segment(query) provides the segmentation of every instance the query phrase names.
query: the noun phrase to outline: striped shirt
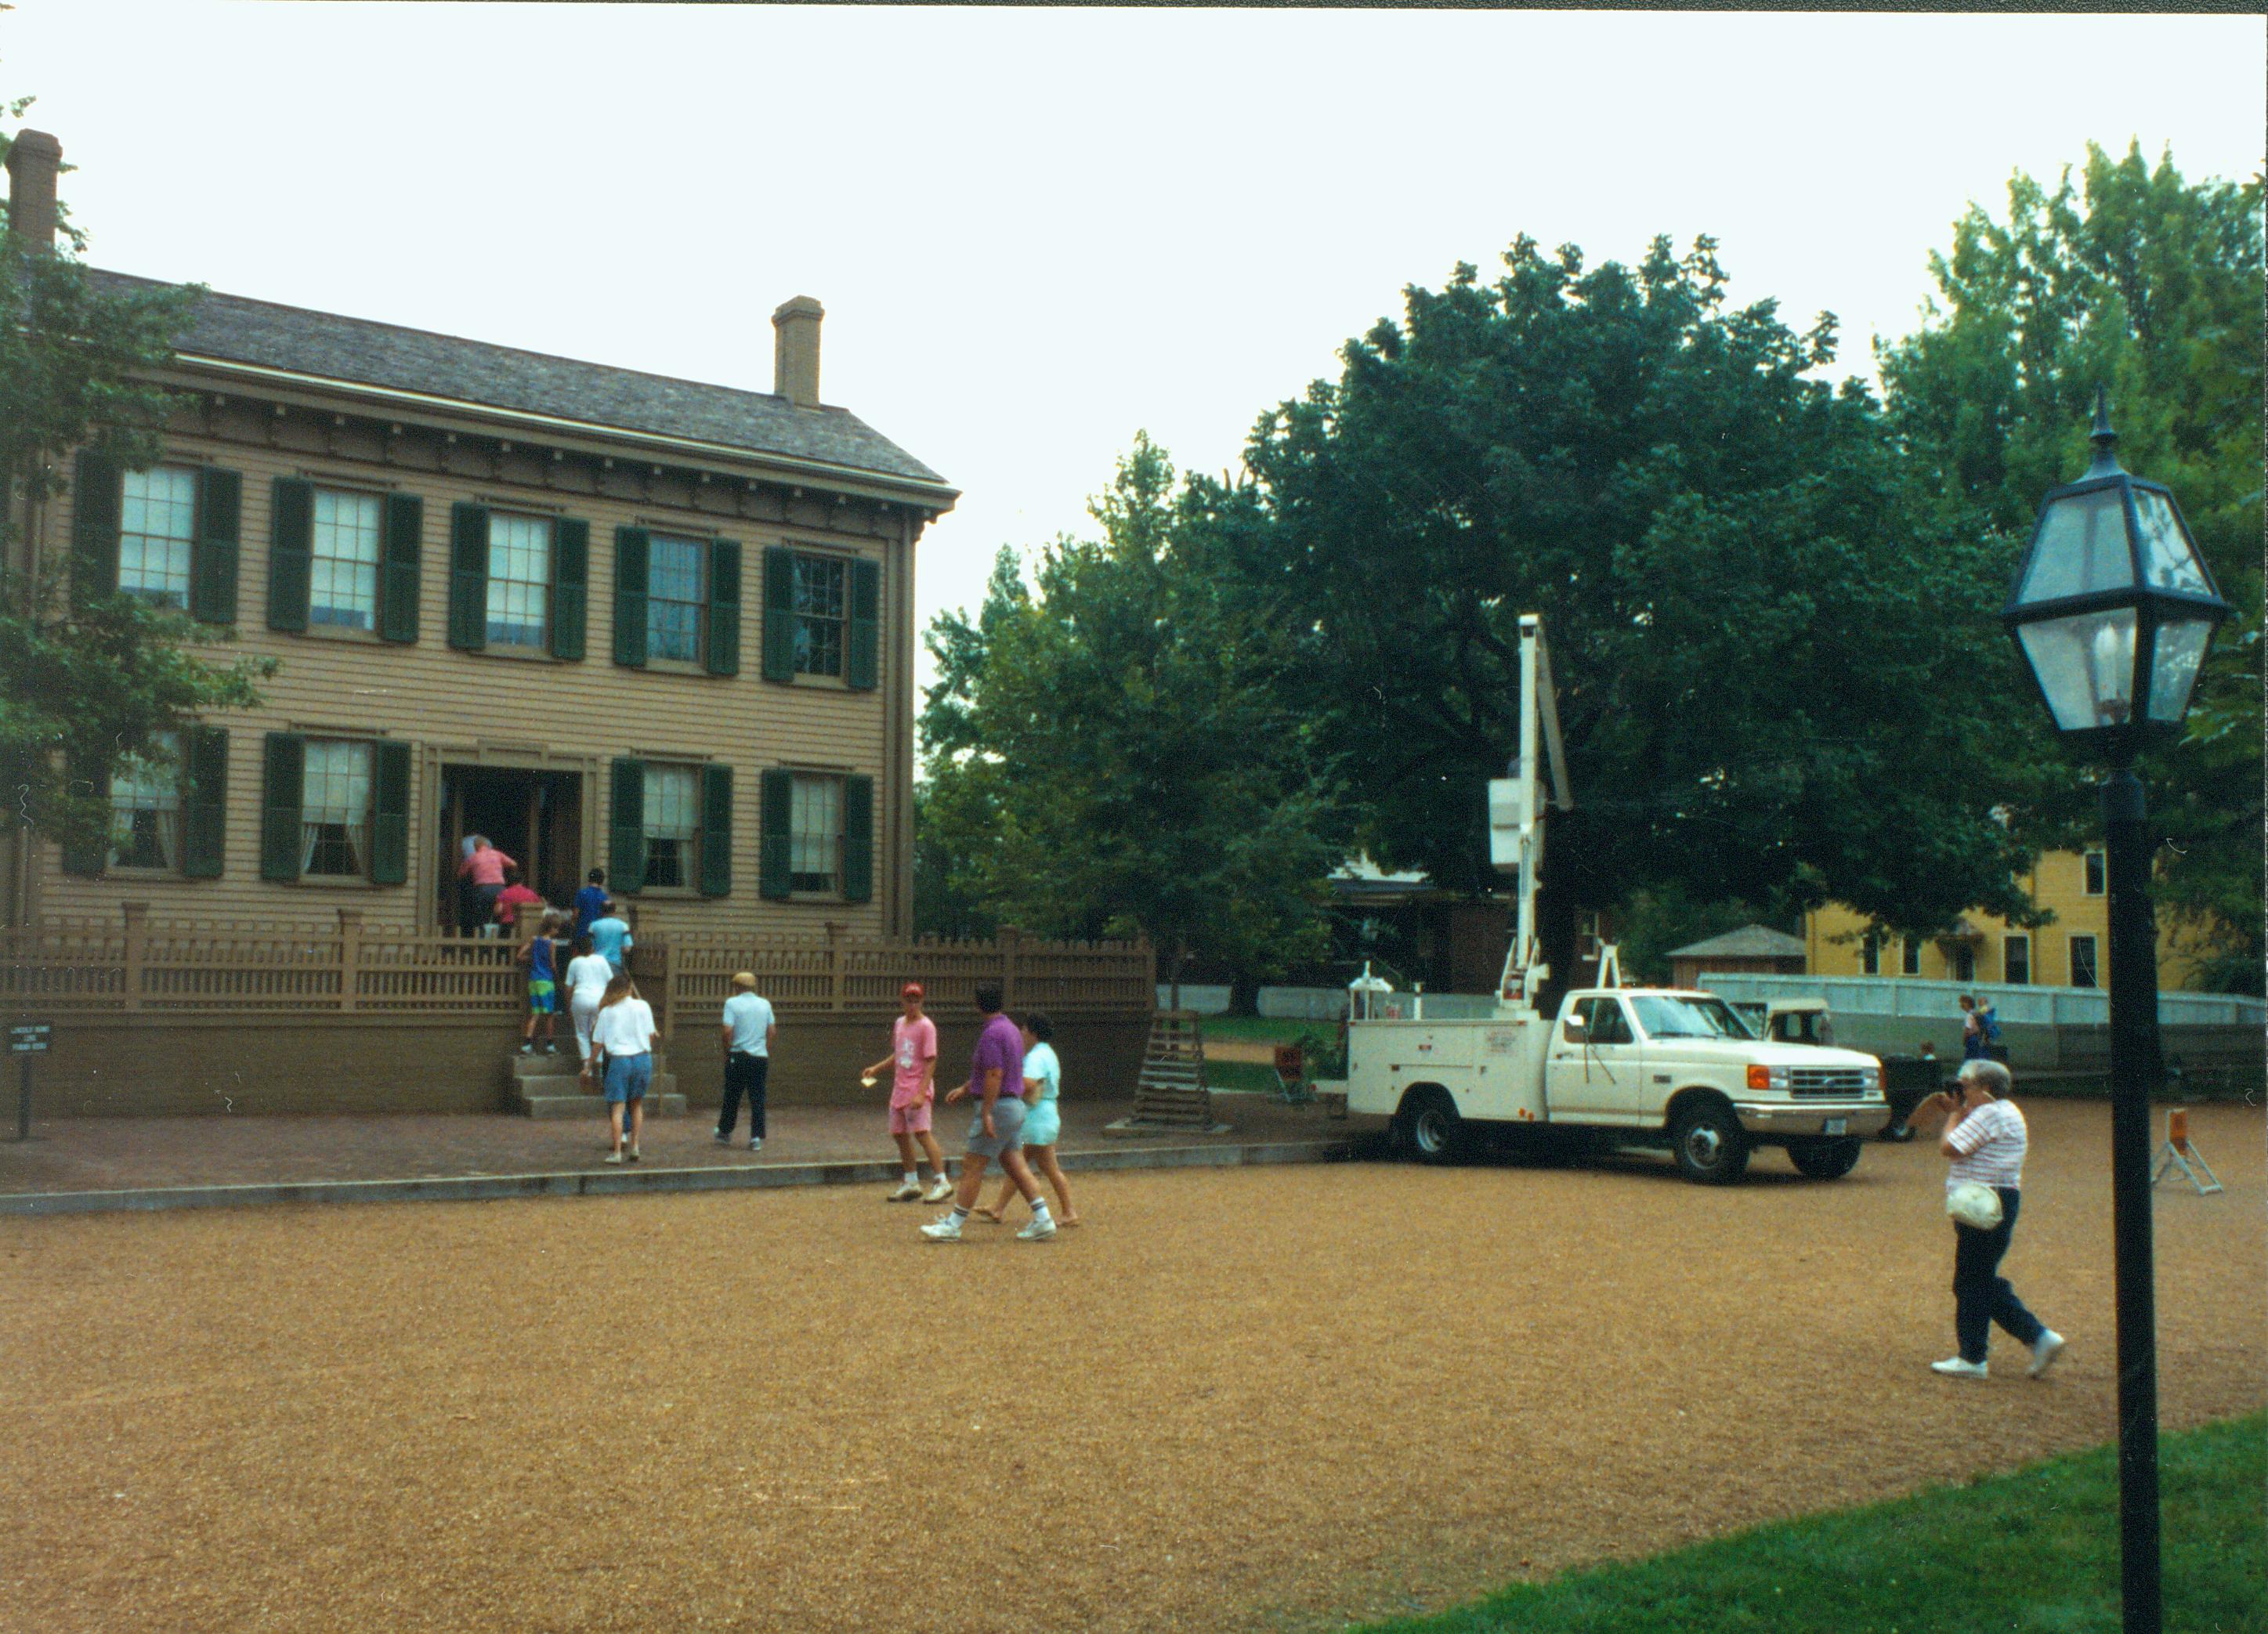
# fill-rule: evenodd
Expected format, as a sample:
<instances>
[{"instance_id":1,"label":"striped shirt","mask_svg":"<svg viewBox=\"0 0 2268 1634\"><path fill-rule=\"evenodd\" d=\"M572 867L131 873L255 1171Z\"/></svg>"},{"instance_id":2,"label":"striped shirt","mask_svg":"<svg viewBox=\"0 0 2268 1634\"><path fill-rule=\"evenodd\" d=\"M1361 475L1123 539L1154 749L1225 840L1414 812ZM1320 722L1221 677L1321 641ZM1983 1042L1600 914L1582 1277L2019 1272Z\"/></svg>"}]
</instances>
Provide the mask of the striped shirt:
<instances>
[{"instance_id":1,"label":"striped shirt","mask_svg":"<svg viewBox=\"0 0 2268 1634\"><path fill-rule=\"evenodd\" d=\"M1970 1113L1954 1127L1946 1138L1962 1155L1951 1160L1947 1186L1969 1181L1992 1187L2020 1188L2022 1165L2028 1144L2028 1130L2022 1115L2011 1101L1992 1100Z\"/></svg>"}]
</instances>

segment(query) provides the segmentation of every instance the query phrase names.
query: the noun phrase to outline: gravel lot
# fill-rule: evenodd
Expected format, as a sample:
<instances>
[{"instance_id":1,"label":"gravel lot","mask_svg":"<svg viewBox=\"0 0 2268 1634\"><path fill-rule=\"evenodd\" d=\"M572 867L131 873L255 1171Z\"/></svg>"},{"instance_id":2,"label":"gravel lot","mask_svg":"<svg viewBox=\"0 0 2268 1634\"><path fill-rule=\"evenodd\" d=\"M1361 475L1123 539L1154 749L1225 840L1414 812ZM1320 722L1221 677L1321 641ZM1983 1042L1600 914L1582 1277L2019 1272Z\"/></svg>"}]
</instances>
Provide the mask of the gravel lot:
<instances>
[{"instance_id":1,"label":"gravel lot","mask_svg":"<svg viewBox=\"0 0 2268 1634\"><path fill-rule=\"evenodd\" d=\"M1952 1348L1940 1163L1926 1147L1872 1147L1850 1181L1802 1182L1771 1152L1735 1190L1688 1187L1657 1161L1427 1170L1386 1164L1079 1177L1086 1226L1044 1246L994 1230L957 1248L920 1243L921 1210L884 1206L873 1189L0 1220L0 1346L16 1381L14 1432L1 1443L0 1628L30 1630L871 1629L892 1623L946 1630L1300 1628L1451 1602L1495 1583L1977 1474L2115 1436L2106 1108L2036 1102L2025 1210L2009 1274L2073 1349L2051 1382L2028 1381L2006 1341L1989 1383L1941 1381L1925 1365ZM2191 1127L2229 1190L2212 1199L2162 1190L2158 1212L2163 1421L2180 1428L2268 1402L2263 1118L2256 1108L2198 1109Z\"/></svg>"}]
</instances>

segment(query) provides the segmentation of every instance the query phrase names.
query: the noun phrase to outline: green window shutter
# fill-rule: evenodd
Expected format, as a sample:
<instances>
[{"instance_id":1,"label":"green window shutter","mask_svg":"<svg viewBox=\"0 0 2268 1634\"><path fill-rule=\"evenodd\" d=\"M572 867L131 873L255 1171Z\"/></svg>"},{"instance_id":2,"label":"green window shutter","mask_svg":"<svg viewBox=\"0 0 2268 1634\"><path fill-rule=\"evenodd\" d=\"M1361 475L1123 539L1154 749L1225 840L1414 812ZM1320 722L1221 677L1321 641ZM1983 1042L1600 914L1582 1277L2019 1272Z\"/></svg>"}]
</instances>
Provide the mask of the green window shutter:
<instances>
[{"instance_id":1,"label":"green window shutter","mask_svg":"<svg viewBox=\"0 0 2268 1634\"><path fill-rule=\"evenodd\" d=\"M844 779L843 791L843 894L847 902L860 902L870 901L873 895L873 778L852 775Z\"/></svg>"},{"instance_id":2,"label":"green window shutter","mask_svg":"<svg viewBox=\"0 0 2268 1634\"><path fill-rule=\"evenodd\" d=\"M182 873L192 878L218 878L224 872L228 734L225 729L192 726L183 733L183 827Z\"/></svg>"},{"instance_id":3,"label":"green window shutter","mask_svg":"<svg viewBox=\"0 0 2268 1634\"><path fill-rule=\"evenodd\" d=\"M267 621L271 629L304 632L309 622L313 485L302 478L277 477L272 484Z\"/></svg>"},{"instance_id":4,"label":"green window shutter","mask_svg":"<svg viewBox=\"0 0 2268 1634\"><path fill-rule=\"evenodd\" d=\"M241 476L233 470L206 467L197 474L197 514L192 548L190 610L193 617L208 624L230 625L237 621Z\"/></svg>"},{"instance_id":5,"label":"green window shutter","mask_svg":"<svg viewBox=\"0 0 2268 1634\"><path fill-rule=\"evenodd\" d=\"M702 895L713 897L729 895L732 887L733 800L733 771L728 765L711 764L701 768L700 792L702 818L699 887Z\"/></svg>"},{"instance_id":6,"label":"green window shutter","mask_svg":"<svg viewBox=\"0 0 2268 1634\"><path fill-rule=\"evenodd\" d=\"M609 821L608 888L616 894L634 894L641 888L645 872L645 851L643 819L644 762L631 758L617 758L612 761Z\"/></svg>"},{"instance_id":7,"label":"green window shutter","mask_svg":"<svg viewBox=\"0 0 2268 1634\"><path fill-rule=\"evenodd\" d=\"M585 658L588 571L588 522L578 519L561 518L553 524L552 588L549 650L553 658L578 661Z\"/></svg>"},{"instance_id":8,"label":"green window shutter","mask_svg":"<svg viewBox=\"0 0 2268 1634\"><path fill-rule=\"evenodd\" d=\"M878 684L879 628L880 568L878 563L860 558L850 563L850 601L845 667L846 685L854 689L874 689Z\"/></svg>"},{"instance_id":9,"label":"green window shutter","mask_svg":"<svg viewBox=\"0 0 2268 1634\"><path fill-rule=\"evenodd\" d=\"M416 494L392 493L386 499L380 576L379 633L387 641L412 644L418 639L422 585L423 501Z\"/></svg>"},{"instance_id":10,"label":"green window shutter","mask_svg":"<svg viewBox=\"0 0 2268 1634\"><path fill-rule=\"evenodd\" d=\"M489 512L487 507L468 502L458 502L452 506L451 565L448 643L453 647L471 651L483 650L485 643L489 547Z\"/></svg>"},{"instance_id":11,"label":"green window shutter","mask_svg":"<svg viewBox=\"0 0 2268 1634\"><path fill-rule=\"evenodd\" d=\"M740 666L741 548L737 541L718 538L711 543L705 659L707 673L722 676L737 675Z\"/></svg>"},{"instance_id":12,"label":"green window shutter","mask_svg":"<svg viewBox=\"0 0 2268 1634\"><path fill-rule=\"evenodd\" d=\"M766 547L763 560L764 621L762 678L770 681L792 681L795 673L794 659L795 615L793 606L793 552L784 547Z\"/></svg>"},{"instance_id":13,"label":"green window shutter","mask_svg":"<svg viewBox=\"0 0 2268 1634\"><path fill-rule=\"evenodd\" d=\"M766 899L784 900L791 894L791 834L793 775L783 769L769 769L762 773L760 894Z\"/></svg>"},{"instance_id":14,"label":"green window shutter","mask_svg":"<svg viewBox=\"0 0 2268 1634\"><path fill-rule=\"evenodd\" d=\"M74 600L83 605L97 597L117 592L122 472L115 462L83 448L77 455L74 478L71 585Z\"/></svg>"},{"instance_id":15,"label":"green window shutter","mask_svg":"<svg viewBox=\"0 0 2268 1634\"><path fill-rule=\"evenodd\" d=\"M67 873L84 876L99 876L106 871L110 850L107 828L103 836L90 843L66 843L63 849L62 865ZM91 784L107 799L110 787L108 772L95 755L75 753L69 756L72 784Z\"/></svg>"},{"instance_id":16,"label":"green window shutter","mask_svg":"<svg viewBox=\"0 0 2268 1634\"><path fill-rule=\"evenodd\" d=\"M270 732L265 735L263 762L261 877L270 881L291 882L299 879L302 839L305 740L300 733Z\"/></svg>"},{"instance_id":17,"label":"green window shutter","mask_svg":"<svg viewBox=\"0 0 2268 1634\"><path fill-rule=\"evenodd\" d=\"M614 661L622 666L644 666L648 654L648 605L650 532L641 527L618 526L615 532L614 626Z\"/></svg>"},{"instance_id":18,"label":"green window shutter","mask_svg":"<svg viewBox=\"0 0 2268 1634\"><path fill-rule=\"evenodd\" d=\"M373 883L384 885L401 884L407 880L411 752L408 743L380 740L374 748L371 878Z\"/></svg>"}]
</instances>

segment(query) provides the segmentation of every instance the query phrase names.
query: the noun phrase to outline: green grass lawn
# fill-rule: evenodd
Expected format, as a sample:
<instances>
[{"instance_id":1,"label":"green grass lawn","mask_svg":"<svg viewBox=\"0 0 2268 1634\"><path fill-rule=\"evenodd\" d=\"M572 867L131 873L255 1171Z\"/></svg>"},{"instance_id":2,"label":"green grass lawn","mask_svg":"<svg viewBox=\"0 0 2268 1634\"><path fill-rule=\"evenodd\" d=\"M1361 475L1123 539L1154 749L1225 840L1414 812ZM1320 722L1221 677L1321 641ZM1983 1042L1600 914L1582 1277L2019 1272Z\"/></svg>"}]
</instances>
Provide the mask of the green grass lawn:
<instances>
[{"instance_id":1,"label":"green grass lawn","mask_svg":"<svg viewBox=\"0 0 2268 1634\"><path fill-rule=\"evenodd\" d=\"M1336 1021L1321 1021L1223 1015L1204 1017L1201 1023L1204 1037L1271 1042L1292 1042L1310 1030L1325 1036L1336 1034Z\"/></svg>"},{"instance_id":2,"label":"green grass lawn","mask_svg":"<svg viewBox=\"0 0 2268 1634\"><path fill-rule=\"evenodd\" d=\"M1271 1065L1255 1063L1225 1062L1209 1059L1205 1064L1205 1078L1208 1087L1215 1091L1228 1092L1254 1091L1276 1093L1280 1086Z\"/></svg>"},{"instance_id":3,"label":"green grass lawn","mask_svg":"<svg viewBox=\"0 0 2268 1634\"><path fill-rule=\"evenodd\" d=\"M1516 1585L1472 1606L1434 1616L1368 1625L1368 1634L1564 1634L1633 1630L1718 1634L1765 1630L1833 1630L1835 1634L1967 1634L1970 1630L2019 1630L2028 1634L2114 1634L2120 1623L2116 1451L2108 1447L1911 1498L1764 1527L1644 1561L1575 1571L1539 1585ZM2164 1628L2171 1634L2234 1634L2268 1628L2268 1415L2257 1414L2162 1439Z\"/></svg>"}]
</instances>

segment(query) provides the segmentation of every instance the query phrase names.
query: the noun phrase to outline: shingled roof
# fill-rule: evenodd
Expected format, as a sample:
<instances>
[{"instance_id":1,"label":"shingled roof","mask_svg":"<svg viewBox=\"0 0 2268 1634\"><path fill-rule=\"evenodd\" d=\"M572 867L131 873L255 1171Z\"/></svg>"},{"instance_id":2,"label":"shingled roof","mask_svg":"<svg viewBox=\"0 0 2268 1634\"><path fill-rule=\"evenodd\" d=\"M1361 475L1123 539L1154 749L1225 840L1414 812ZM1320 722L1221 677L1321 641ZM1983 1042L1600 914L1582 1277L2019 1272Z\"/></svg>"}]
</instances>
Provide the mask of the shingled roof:
<instances>
[{"instance_id":1,"label":"shingled roof","mask_svg":"<svg viewBox=\"0 0 2268 1634\"><path fill-rule=\"evenodd\" d=\"M366 320L209 291L195 302L188 328L175 346L181 357L257 365L335 381L410 392L477 406L532 413L596 426L681 438L942 487L946 479L847 411L838 408L798 408L780 396L569 359ZM129 275L91 269L96 288L114 294L177 287Z\"/></svg>"},{"instance_id":2,"label":"shingled roof","mask_svg":"<svg viewBox=\"0 0 2268 1634\"><path fill-rule=\"evenodd\" d=\"M1799 938L1759 924L1753 924L1671 951L1669 958L1727 956L1740 957L1801 957L1807 953L1806 944Z\"/></svg>"}]
</instances>

